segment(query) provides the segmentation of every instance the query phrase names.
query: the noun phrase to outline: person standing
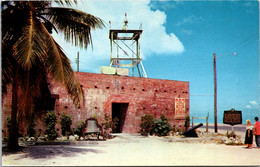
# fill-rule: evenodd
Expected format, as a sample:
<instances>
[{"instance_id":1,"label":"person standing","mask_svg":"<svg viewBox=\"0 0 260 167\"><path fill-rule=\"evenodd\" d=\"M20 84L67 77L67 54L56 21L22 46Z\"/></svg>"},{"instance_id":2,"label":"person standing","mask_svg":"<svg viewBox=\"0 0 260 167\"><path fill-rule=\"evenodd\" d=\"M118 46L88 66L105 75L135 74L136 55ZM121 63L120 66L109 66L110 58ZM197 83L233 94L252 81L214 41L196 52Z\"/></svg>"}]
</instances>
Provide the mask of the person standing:
<instances>
[{"instance_id":1,"label":"person standing","mask_svg":"<svg viewBox=\"0 0 260 167\"><path fill-rule=\"evenodd\" d=\"M260 148L260 122L258 121L258 117L255 117L255 127L253 128L255 128L254 132L256 145L257 148Z\"/></svg>"},{"instance_id":2,"label":"person standing","mask_svg":"<svg viewBox=\"0 0 260 167\"><path fill-rule=\"evenodd\" d=\"M250 120L247 120L246 122L247 124L245 138L245 144L248 144L248 147L245 147L251 149L252 148L253 140L253 130L254 126L252 125Z\"/></svg>"}]
</instances>

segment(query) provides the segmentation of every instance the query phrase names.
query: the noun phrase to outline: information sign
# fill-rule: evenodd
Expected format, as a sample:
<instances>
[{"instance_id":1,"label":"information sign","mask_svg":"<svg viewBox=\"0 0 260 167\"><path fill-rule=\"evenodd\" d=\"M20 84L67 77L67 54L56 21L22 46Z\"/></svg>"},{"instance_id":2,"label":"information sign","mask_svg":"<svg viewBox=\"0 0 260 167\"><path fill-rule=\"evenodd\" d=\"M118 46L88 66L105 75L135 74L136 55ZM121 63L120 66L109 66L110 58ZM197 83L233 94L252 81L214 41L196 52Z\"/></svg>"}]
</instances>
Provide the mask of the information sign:
<instances>
[{"instance_id":1,"label":"information sign","mask_svg":"<svg viewBox=\"0 0 260 167\"><path fill-rule=\"evenodd\" d=\"M242 124L242 112L240 111L231 110L227 111L224 111L224 115L223 122L225 124L229 124L233 126L234 125L238 124Z\"/></svg>"}]
</instances>

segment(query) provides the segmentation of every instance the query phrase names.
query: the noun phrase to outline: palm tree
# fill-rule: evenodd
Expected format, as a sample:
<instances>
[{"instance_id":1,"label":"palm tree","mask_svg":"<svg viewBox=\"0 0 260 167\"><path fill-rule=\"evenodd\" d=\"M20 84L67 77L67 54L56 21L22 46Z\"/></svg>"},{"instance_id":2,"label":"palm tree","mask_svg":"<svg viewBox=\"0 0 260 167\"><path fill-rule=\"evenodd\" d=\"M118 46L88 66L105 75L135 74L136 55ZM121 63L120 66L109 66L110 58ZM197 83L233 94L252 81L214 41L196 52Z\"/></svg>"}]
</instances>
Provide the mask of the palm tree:
<instances>
[{"instance_id":1,"label":"palm tree","mask_svg":"<svg viewBox=\"0 0 260 167\"><path fill-rule=\"evenodd\" d=\"M5 1L1 3L2 11L2 90L5 94L8 85L12 85L11 129L10 127L9 148L18 148L18 134L17 119L23 116L29 116L33 114L36 100L44 98L49 94L48 83L50 79L60 83L65 87L73 99L74 104L79 107L84 101L84 97L82 89L71 67L70 62L59 44L55 41L51 35L52 31L60 32L65 35L65 40L74 43L74 45L86 48L91 43L91 29L100 28L104 26L102 20L90 14L79 11L75 9L51 6L52 1L25 1ZM57 1L60 5L71 4L69 0Z\"/></svg>"}]
</instances>

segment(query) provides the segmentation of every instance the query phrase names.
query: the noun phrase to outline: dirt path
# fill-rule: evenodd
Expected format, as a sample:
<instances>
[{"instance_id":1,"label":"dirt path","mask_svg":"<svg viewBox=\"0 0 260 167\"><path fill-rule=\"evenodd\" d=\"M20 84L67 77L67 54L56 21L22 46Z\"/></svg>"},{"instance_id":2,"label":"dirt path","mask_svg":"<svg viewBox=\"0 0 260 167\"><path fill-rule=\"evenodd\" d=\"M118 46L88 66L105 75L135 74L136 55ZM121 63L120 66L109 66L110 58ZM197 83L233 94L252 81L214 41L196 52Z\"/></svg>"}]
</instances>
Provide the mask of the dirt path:
<instances>
[{"instance_id":1,"label":"dirt path","mask_svg":"<svg viewBox=\"0 0 260 167\"><path fill-rule=\"evenodd\" d=\"M9 165L14 166L29 166L27 165L37 166L41 165L46 166L60 165L65 166L112 165L193 165L260 165L260 149L252 148L254 149L245 149L245 146L229 146L222 144L206 143L208 144L198 143L169 142L166 140L162 140L162 138L151 136L147 138L135 135L121 135L113 139L106 141L80 142L75 145L64 145L32 146L25 149L21 152L15 154L3 153L2 160L2 165L7 166Z\"/></svg>"}]
</instances>

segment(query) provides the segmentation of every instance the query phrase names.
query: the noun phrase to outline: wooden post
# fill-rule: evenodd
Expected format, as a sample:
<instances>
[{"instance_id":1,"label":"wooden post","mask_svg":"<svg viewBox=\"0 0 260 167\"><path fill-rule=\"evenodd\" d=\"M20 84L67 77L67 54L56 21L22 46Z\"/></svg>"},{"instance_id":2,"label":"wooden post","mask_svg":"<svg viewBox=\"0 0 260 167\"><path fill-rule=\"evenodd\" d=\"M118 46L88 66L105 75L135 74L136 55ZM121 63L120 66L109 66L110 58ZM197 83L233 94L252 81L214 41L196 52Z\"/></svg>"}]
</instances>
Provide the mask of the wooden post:
<instances>
[{"instance_id":1,"label":"wooden post","mask_svg":"<svg viewBox=\"0 0 260 167\"><path fill-rule=\"evenodd\" d=\"M214 70L214 119L215 133L219 132L218 131L217 122L217 81L216 66L216 55L214 52L213 56Z\"/></svg>"},{"instance_id":2,"label":"wooden post","mask_svg":"<svg viewBox=\"0 0 260 167\"><path fill-rule=\"evenodd\" d=\"M206 131L208 134L208 117L206 117Z\"/></svg>"}]
</instances>

